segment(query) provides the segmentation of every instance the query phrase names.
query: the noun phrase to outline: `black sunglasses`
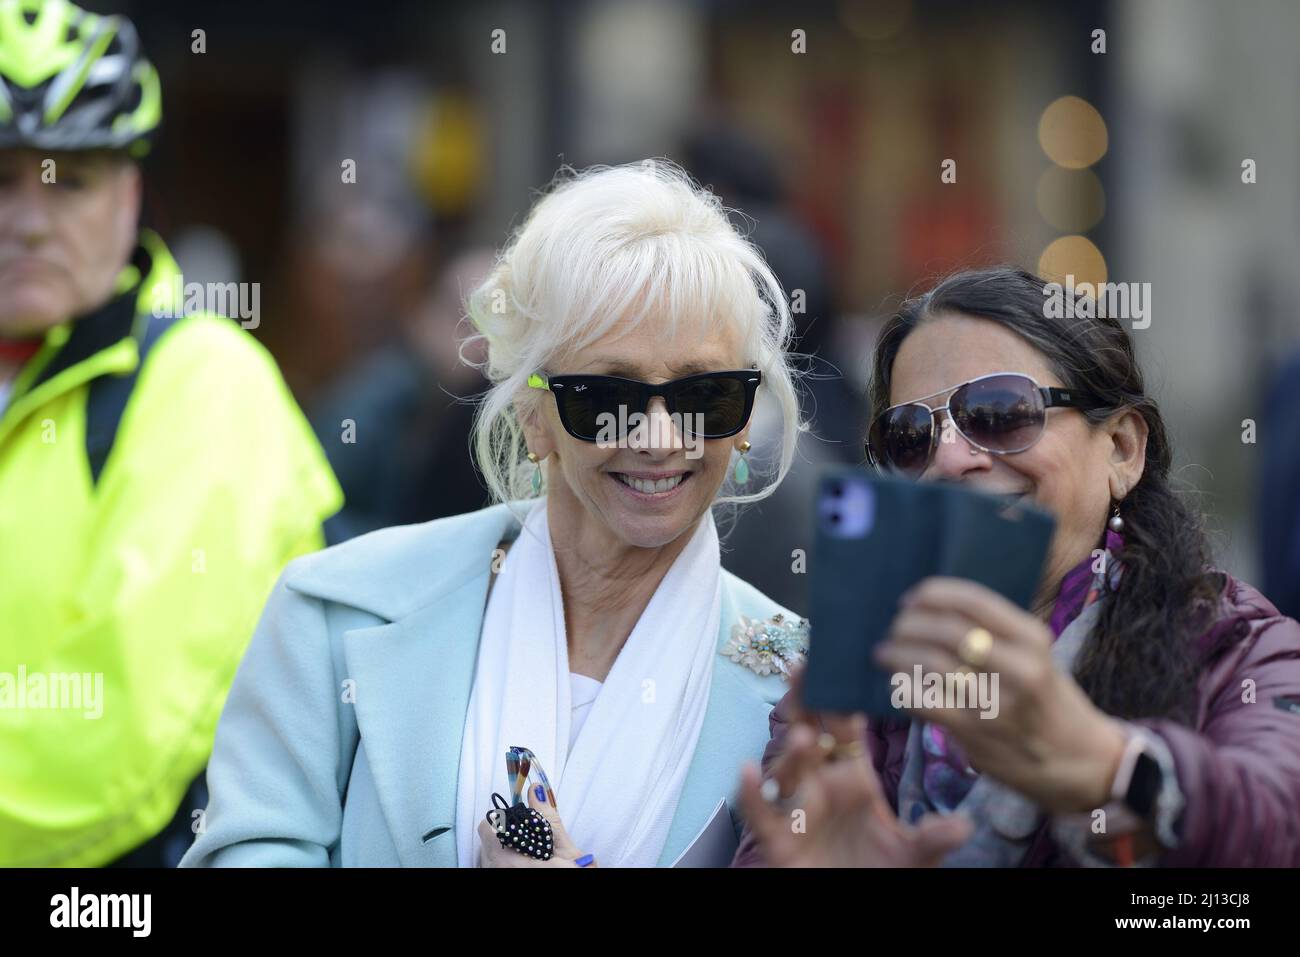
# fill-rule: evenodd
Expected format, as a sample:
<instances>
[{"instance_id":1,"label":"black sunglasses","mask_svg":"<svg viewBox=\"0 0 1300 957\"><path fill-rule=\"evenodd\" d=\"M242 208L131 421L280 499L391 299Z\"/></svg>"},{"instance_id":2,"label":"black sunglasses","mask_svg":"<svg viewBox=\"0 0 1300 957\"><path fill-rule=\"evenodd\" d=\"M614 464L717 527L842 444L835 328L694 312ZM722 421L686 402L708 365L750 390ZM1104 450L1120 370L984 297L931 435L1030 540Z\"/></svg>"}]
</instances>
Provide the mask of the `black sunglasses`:
<instances>
[{"instance_id":1,"label":"black sunglasses","mask_svg":"<svg viewBox=\"0 0 1300 957\"><path fill-rule=\"evenodd\" d=\"M921 398L931 398L952 391L947 404L933 408L918 400L889 407L874 419L867 434L866 451L869 462L880 470L918 479L931 464L939 441L934 424L937 414L947 411L954 427L969 444L983 451L999 455L1017 454L1030 448L1044 435L1047 408L1056 407L1086 410L1104 408L1106 404L1094 396L1075 390L1040 386L1032 377L1019 373L993 373Z\"/></svg>"},{"instance_id":2,"label":"black sunglasses","mask_svg":"<svg viewBox=\"0 0 1300 957\"><path fill-rule=\"evenodd\" d=\"M705 439L720 439L738 434L749 420L761 372L752 369L701 373L658 384L605 375L547 375L539 372L529 376L528 385L533 388L547 389L554 395L561 424L570 435L582 441L595 442L609 438L622 439L631 428L629 417L635 413L647 414L651 398L661 397L683 434Z\"/></svg>"}]
</instances>

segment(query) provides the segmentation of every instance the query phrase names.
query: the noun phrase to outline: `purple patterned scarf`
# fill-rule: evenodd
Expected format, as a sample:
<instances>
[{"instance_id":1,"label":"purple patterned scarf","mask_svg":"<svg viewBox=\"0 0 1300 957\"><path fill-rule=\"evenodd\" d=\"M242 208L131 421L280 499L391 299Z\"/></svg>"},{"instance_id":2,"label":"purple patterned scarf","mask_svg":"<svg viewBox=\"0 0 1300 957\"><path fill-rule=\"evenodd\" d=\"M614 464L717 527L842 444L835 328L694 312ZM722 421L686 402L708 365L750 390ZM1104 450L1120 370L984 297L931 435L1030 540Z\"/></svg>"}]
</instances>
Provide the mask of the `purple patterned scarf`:
<instances>
[{"instance_id":1,"label":"purple patterned scarf","mask_svg":"<svg viewBox=\"0 0 1300 957\"><path fill-rule=\"evenodd\" d=\"M961 747L939 726L923 722L921 726L921 739L924 757L923 761L922 784L926 798L935 810L946 812L953 810L965 798L979 775L970 766ZM1096 577L1093 568L1094 558L1091 554L1063 577L1049 622L1054 639L1059 637L1062 633L1096 597L1096 590L1092 587ZM1107 529L1104 548L1115 556L1123 545L1122 537Z\"/></svg>"}]
</instances>

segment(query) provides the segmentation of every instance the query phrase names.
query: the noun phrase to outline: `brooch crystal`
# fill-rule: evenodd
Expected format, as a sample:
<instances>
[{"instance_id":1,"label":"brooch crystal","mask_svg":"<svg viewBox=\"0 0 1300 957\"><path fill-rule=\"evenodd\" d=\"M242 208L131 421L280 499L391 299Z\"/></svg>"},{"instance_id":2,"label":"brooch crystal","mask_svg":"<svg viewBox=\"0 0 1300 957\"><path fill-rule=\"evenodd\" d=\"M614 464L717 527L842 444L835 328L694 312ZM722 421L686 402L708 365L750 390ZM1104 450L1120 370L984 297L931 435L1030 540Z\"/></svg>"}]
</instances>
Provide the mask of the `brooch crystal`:
<instances>
[{"instance_id":1,"label":"brooch crystal","mask_svg":"<svg viewBox=\"0 0 1300 957\"><path fill-rule=\"evenodd\" d=\"M780 613L764 620L751 619L741 615L739 623L733 625L730 638L720 653L734 662L738 663L763 676L779 673L787 680L793 667L802 664L807 652L809 636L809 621L802 618L787 618Z\"/></svg>"}]
</instances>

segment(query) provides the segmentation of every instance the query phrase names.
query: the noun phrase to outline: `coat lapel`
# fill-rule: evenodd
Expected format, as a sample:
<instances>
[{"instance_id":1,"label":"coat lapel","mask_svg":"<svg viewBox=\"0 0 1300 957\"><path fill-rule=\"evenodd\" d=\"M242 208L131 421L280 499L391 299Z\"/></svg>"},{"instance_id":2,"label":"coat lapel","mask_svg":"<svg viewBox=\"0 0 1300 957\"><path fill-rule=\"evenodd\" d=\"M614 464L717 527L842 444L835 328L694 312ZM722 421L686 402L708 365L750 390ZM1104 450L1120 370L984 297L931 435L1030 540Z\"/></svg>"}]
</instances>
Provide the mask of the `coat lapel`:
<instances>
[{"instance_id":1,"label":"coat lapel","mask_svg":"<svg viewBox=\"0 0 1300 957\"><path fill-rule=\"evenodd\" d=\"M380 625L345 630L341 639L349 677L354 681L357 725L384 816L402 866L456 866L455 809L460 750L472 684L494 550L500 541L514 537L520 525L506 506L497 507L443 521L458 523L454 529L443 526L427 547L428 531L416 525L402 531L409 537L403 549L360 554L354 565L296 583L295 587L367 611L386 622Z\"/></svg>"},{"instance_id":2,"label":"coat lapel","mask_svg":"<svg viewBox=\"0 0 1300 957\"><path fill-rule=\"evenodd\" d=\"M460 750L474 672L488 578L486 570L437 602L395 623L346 632L344 646L350 676L356 681L357 722L384 815L403 866L456 866L455 809Z\"/></svg>"}]
</instances>

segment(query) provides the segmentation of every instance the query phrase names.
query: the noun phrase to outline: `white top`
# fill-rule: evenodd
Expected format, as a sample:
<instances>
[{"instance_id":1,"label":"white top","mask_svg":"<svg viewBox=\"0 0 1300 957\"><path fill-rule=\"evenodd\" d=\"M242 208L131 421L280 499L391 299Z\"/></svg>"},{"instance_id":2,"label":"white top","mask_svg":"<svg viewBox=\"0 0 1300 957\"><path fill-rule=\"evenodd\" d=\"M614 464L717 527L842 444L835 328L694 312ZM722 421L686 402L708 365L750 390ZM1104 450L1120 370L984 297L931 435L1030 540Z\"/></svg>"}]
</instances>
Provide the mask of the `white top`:
<instances>
[{"instance_id":1,"label":"white top","mask_svg":"<svg viewBox=\"0 0 1300 957\"><path fill-rule=\"evenodd\" d=\"M571 751L588 714L602 686L602 682L588 676L570 672L571 711L569 745Z\"/></svg>"}]
</instances>

